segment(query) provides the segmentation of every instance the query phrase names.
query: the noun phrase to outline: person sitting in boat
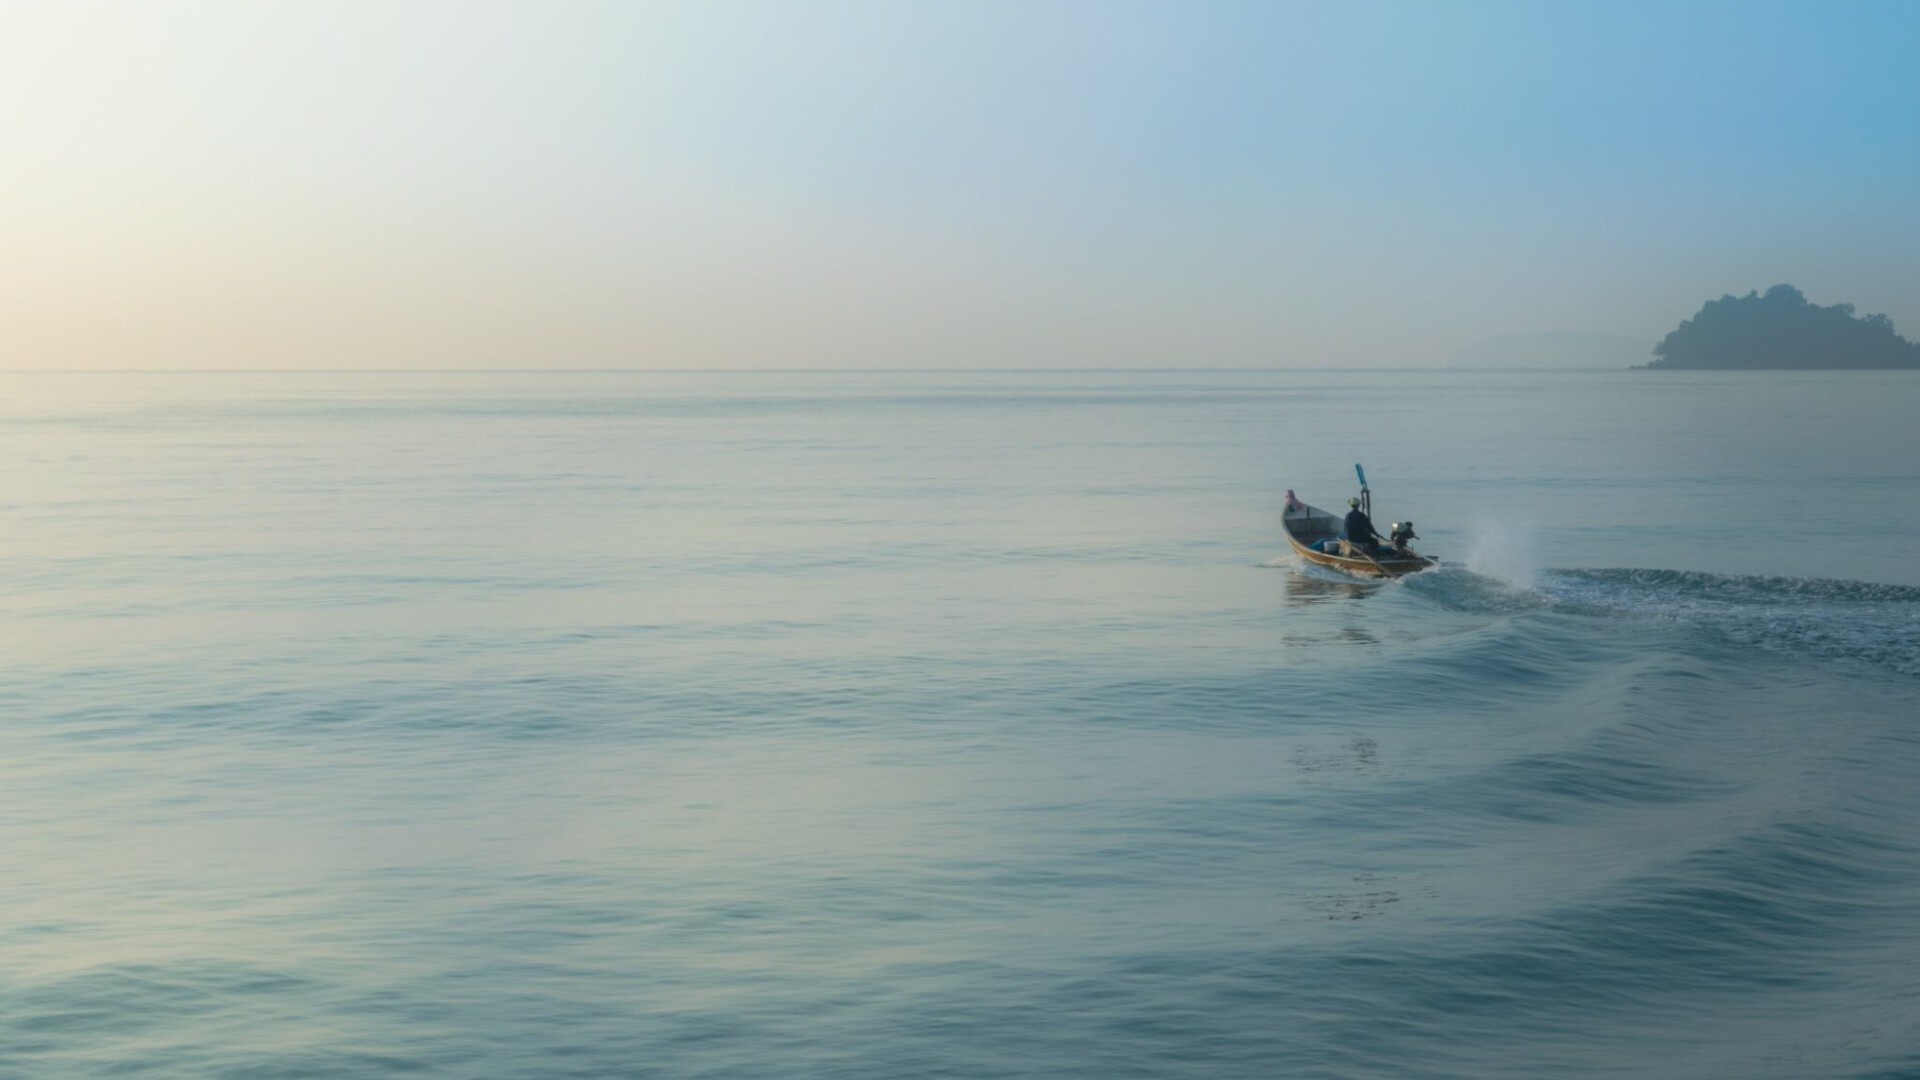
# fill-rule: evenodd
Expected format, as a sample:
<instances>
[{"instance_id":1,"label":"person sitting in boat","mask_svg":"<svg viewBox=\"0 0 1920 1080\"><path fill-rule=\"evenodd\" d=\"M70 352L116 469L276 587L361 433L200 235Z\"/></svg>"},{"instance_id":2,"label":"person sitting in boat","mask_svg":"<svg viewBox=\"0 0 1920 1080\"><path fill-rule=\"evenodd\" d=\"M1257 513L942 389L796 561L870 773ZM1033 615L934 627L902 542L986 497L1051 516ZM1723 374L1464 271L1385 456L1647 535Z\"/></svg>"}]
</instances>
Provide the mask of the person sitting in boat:
<instances>
[{"instance_id":1,"label":"person sitting in boat","mask_svg":"<svg viewBox=\"0 0 1920 1080\"><path fill-rule=\"evenodd\" d=\"M1345 528L1346 540L1355 548L1363 552L1369 557L1376 557L1378 552L1378 540L1382 539L1372 526L1369 516L1360 507L1360 500L1356 497L1350 497L1348 503L1351 508L1345 518Z\"/></svg>"}]
</instances>

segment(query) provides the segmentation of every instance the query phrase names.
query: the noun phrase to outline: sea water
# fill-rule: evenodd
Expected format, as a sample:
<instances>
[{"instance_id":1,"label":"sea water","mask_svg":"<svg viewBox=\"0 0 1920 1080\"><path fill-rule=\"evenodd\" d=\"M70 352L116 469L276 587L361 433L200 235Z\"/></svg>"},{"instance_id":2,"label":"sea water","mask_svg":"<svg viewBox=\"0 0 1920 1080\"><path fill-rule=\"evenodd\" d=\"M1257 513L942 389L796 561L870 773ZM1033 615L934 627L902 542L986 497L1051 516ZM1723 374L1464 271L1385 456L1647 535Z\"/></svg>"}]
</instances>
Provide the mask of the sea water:
<instances>
[{"instance_id":1,"label":"sea water","mask_svg":"<svg viewBox=\"0 0 1920 1080\"><path fill-rule=\"evenodd\" d=\"M1920 1076L1920 437L1920 373L1606 373L17 374L0 377L0 896L0 1077L95 1078L1877 1077ZM1339 510L1360 461L1381 523L1410 519L1443 568L1387 585L1297 565L1278 531L1283 492Z\"/></svg>"}]
</instances>

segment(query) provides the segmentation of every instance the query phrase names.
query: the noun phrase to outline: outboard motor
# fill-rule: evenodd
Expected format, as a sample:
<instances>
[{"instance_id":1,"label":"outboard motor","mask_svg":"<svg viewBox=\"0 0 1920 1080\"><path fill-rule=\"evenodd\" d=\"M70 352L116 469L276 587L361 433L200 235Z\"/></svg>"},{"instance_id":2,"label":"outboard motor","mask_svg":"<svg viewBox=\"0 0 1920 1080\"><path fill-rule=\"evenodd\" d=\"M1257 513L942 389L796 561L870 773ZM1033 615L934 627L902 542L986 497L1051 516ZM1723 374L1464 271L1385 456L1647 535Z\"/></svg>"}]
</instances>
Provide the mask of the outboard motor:
<instances>
[{"instance_id":1,"label":"outboard motor","mask_svg":"<svg viewBox=\"0 0 1920 1080\"><path fill-rule=\"evenodd\" d=\"M1396 522L1391 525L1389 539L1395 551L1405 553L1408 549L1409 541L1417 538L1414 529L1414 524L1411 520L1403 522Z\"/></svg>"}]
</instances>

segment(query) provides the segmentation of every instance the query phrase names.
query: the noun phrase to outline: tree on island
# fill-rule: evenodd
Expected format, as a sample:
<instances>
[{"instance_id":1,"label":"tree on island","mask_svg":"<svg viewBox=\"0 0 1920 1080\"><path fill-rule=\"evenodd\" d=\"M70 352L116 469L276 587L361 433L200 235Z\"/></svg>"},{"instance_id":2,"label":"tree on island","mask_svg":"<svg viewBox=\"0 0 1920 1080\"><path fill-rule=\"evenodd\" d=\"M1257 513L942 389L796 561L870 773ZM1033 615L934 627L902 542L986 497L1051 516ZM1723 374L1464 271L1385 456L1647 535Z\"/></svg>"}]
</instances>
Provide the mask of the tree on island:
<instances>
[{"instance_id":1,"label":"tree on island","mask_svg":"<svg viewBox=\"0 0 1920 1080\"><path fill-rule=\"evenodd\" d=\"M1709 302L1655 346L1649 368L1688 369L1789 369L1904 368L1920 367L1920 346L1898 335L1891 320L1879 314L1855 317L1853 304L1838 304L1826 307L1810 304L1796 287L1780 283L1762 295L1751 291L1744 298L1727 295Z\"/></svg>"}]
</instances>

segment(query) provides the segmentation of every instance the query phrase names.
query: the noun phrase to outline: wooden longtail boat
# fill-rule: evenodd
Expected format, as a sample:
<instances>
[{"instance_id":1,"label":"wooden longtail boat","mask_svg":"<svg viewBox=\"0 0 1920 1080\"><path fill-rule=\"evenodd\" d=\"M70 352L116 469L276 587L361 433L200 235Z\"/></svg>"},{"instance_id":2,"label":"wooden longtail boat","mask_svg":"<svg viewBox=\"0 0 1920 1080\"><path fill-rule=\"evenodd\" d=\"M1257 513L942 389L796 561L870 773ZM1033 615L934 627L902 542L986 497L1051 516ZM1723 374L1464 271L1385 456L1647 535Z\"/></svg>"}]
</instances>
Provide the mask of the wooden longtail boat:
<instances>
[{"instance_id":1,"label":"wooden longtail boat","mask_svg":"<svg viewBox=\"0 0 1920 1080\"><path fill-rule=\"evenodd\" d=\"M1439 560L1418 554L1405 544L1379 546L1377 555L1371 557L1342 539L1345 518L1300 502L1289 489L1282 519L1288 541L1295 553L1309 562L1338 569L1354 575L1373 577L1398 577L1437 565Z\"/></svg>"}]
</instances>

